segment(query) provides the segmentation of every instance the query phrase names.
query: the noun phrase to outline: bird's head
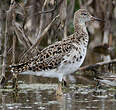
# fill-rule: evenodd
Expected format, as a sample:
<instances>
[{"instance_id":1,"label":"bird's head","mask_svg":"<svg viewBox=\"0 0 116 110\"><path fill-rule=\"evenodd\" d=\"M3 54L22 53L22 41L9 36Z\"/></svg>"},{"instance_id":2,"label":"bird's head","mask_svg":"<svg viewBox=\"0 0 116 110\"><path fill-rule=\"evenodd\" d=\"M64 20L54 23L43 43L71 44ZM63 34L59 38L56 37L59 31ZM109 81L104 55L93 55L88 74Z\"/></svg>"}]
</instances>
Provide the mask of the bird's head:
<instances>
[{"instance_id":1,"label":"bird's head","mask_svg":"<svg viewBox=\"0 0 116 110\"><path fill-rule=\"evenodd\" d=\"M83 9L79 9L79 10L75 12L74 17L74 23L78 22L82 24L88 22L88 21L92 21L96 20L97 21L104 21L100 19L92 16L87 10Z\"/></svg>"}]
</instances>

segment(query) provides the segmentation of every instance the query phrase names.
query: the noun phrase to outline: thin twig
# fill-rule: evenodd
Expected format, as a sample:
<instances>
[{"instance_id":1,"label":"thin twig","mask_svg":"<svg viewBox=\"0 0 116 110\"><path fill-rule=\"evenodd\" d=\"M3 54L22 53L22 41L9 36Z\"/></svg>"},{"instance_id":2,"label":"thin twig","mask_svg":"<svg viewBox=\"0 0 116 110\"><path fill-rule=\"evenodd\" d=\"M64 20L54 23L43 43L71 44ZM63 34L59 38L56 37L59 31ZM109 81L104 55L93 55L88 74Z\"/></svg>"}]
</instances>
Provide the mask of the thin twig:
<instances>
[{"instance_id":1,"label":"thin twig","mask_svg":"<svg viewBox=\"0 0 116 110\"><path fill-rule=\"evenodd\" d=\"M17 36L17 38L18 36L20 40L21 38L19 37L21 37L18 33L18 31L21 33L24 41L23 42L25 41L27 47L29 48L32 44L30 40L29 41L28 36L27 38L24 32L22 27L20 27L20 25L18 23L14 22L15 32Z\"/></svg>"},{"instance_id":2,"label":"thin twig","mask_svg":"<svg viewBox=\"0 0 116 110\"><path fill-rule=\"evenodd\" d=\"M37 36L37 40L40 36L42 31L43 26L44 14L42 14L40 18L40 21L39 32ZM44 11L46 4L48 0L45 0L43 5L42 8L42 13Z\"/></svg>"},{"instance_id":3,"label":"thin twig","mask_svg":"<svg viewBox=\"0 0 116 110\"><path fill-rule=\"evenodd\" d=\"M109 39L109 35L111 34L111 25L112 11L112 1L105 1L105 6L107 10L105 13L105 23L104 30L105 28L104 33L103 43L108 43Z\"/></svg>"},{"instance_id":4,"label":"thin twig","mask_svg":"<svg viewBox=\"0 0 116 110\"><path fill-rule=\"evenodd\" d=\"M2 76L5 76L5 71L6 65L6 61L7 49L7 38L8 30L7 26L8 16L8 11L6 14L5 29L5 34L4 47L3 60L2 72Z\"/></svg>"},{"instance_id":5,"label":"thin twig","mask_svg":"<svg viewBox=\"0 0 116 110\"><path fill-rule=\"evenodd\" d=\"M2 13L0 13L0 20L2 20L0 23L0 55L1 53L2 47L2 29L1 26L2 28L2 23L3 19L1 19L2 15ZM2 55L1 55L0 56L0 66L2 63L2 59L1 61L2 57L1 59ZM0 10L1 12L1 8Z\"/></svg>"},{"instance_id":6,"label":"thin twig","mask_svg":"<svg viewBox=\"0 0 116 110\"><path fill-rule=\"evenodd\" d=\"M13 32L13 43L12 56L12 63L14 66L15 62L15 49L16 41L16 37ZM13 17L12 24L15 20L16 16L13 10L12 16L13 14ZM14 25L13 24L13 26L14 26Z\"/></svg>"},{"instance_id":7,"label":"thin twig","mask_svg":"<svg viewBox=\"0 0 116 110\"><path fill-rule=\"evenodd\" d=\"M64 0L60 0L59 4L58 2L57 4L57 0L54 1L56 2L54 8L46 11L40 11L28 17L30 18L36 15L41 14L50 13L56 10L58 6L59 7L61 5Z\"/></svg>"},{"instance_id":8,"label":"thin twig","mask_svg":"<svg viewBox=\"0 0 116 110\"><path fill-rule=\"evenodd\" d=\"M14 66L15 62L15 53L16 41L16 37L17 36L13 35L13 43L12 56L12 63Z\"/></svg>"},{"instance_id":9,"label":"thin twig","mask_svg":"<svg viewBox=\"0 0 116 110\"><path fill-rule=\"evenodd\" d=\"M67 1L66 0L62 2L64 3L61 4L60 10L60 14L61 22L63 26L64 30L64 34L63 32L64 36L65 39L67 36Z\"/></svg>"}]
</instances>

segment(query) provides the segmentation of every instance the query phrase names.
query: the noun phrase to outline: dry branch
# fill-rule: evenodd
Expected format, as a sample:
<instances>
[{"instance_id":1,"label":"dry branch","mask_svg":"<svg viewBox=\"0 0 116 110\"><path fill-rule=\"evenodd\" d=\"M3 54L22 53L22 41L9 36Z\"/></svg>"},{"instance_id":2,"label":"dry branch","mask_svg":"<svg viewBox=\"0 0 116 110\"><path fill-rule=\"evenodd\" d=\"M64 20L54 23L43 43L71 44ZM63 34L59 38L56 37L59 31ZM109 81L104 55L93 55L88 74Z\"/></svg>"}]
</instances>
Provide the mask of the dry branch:
<instances>
[{"instance_id":1,"label":"dry branch","mask_svg":"<svg viewBox=\"0 0 116 110\"><path fill-rule=\"evenodd\" d=\"M28 37L26 37L26 36L23 29L18 23L14 22L14 25L15 29L14 30L16 34L19 41L23 42L23 45L27 45L26 46L28 49L32 44Z\"/></svg>"},{"instance_id":2,"label":"dry branch","mask_svg":"<svg viewBox=\"0 0 116 110\"><path fill-rule=\"evenodd\" d=\"M12 63L14 66L15 62L15 54L16 42L16 36L14 34L13 39L13 43L12 56Z\"/></svg>"},{"instance_id":3,"label":"dry branch","mask_svg":"<svg viewBox=\"0 0 116 110\"><path fill-rule=\"evenodd\" d=\"M42 31L43 26L44 14L42 14L40 18L40 21L39 32L37 36L37 40L40 36ZM43 5L42 8L42 13L44 11L46 4L48 0L45 0Z\"/></svg>"},{"instance_id":4,"label":"dry branch","mask_svg":"<svg viewBox=\"0 0 116 110\"><path fill-rule=\"evenodd\" d=\"M5 74L6 62L7 49L7 39L8 29L7 25L8 17L8 13L7 11L6 16L5 29L5 34L4 47L3 60L2 71L2 75L4 78Z\"/></svg>"},{"instance_id":5,"label":"dry branch","mask_svg":"<svg viewBox=\"0 0 116 110\"><path fill-rule=\"evenodd\" d=\"M40 11L30 16L29 17L29 18L34 16L40 14L50 13L56 10L58 6L59 7L61 5L64 0L60 0L58 4L57 1L58 0L55 0L55 4L54 8L46 11Z\"/></svg>"},{"instance_id":6,"label":"dry branch","mask_svg":"<svg viewBox=\"0 0 116 110\"><path fill-rule=\"evenodd\" d=\"M111 33L111 26L112 12L112 1L108 0L110 1L105 1L105 8L108 10L104 13L105 15L105 23L104 30L105 28L104 34L103 43L108 43L109 37L109 36Z\"/></svg>"},{"instance_id":7,"label":"dry branch","mask_svg":"<svg viewBox=\"0 0 116 110\"><path fill-rule=\"evenodd\" d=\"M93 70L93 68L95 68L106 65L111 64L116 64L116 59L112 59L114 60L101 62L91 65L84 66L77 70L78 71Z\"/></svg>"},{"instance_id":8,"label":"dry branch","mask_svg":"<svg viewBox=\"0 0 116 110\"><path fill-rule=\"evenodd\" d=\"M67 1L66 0L64 1L63 2L60 7L60 15L61 23L64 29L64 38L68 37L67 36Z\"/></svg>"}]
</instances>

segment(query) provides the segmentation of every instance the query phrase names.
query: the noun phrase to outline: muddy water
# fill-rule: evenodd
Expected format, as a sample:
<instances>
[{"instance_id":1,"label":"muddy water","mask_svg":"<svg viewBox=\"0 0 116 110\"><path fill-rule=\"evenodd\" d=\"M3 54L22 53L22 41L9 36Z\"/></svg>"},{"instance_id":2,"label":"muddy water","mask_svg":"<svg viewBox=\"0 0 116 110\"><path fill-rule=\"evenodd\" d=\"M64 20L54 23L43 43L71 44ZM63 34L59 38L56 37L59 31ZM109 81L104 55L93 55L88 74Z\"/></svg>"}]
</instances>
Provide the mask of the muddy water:
<instances>
[{"instance_id":1,"label":"muddy water","mask_svg":"<svg viewBox=\"0 0 116 110\"><path fill-rule=\"evenodd\" d=\"M101 88L99 89L92 85L88 85L88 86L81 84L71 84L68 90L64 91L64 95L62 96L57 96L55 95L55 91L57 87L57 85L56 83L48 84L42 84L35 83L31 84L19 84L19 90L20 91L16 92L11 89L1 89L0 92L0 109L3 110L116 110L116 89L114 88Z\"/></svg>"}]
</instances>

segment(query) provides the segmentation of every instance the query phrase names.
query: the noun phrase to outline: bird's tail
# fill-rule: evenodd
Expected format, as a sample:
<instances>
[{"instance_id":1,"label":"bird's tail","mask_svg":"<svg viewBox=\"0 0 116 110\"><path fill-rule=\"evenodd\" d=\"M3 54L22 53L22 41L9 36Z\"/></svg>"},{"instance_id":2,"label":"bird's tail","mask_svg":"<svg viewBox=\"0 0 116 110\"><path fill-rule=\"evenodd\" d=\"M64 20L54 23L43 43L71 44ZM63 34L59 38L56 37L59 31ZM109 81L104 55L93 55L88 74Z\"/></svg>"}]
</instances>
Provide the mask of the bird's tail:
<instances>
[{"instance_id":1,"label":"bird's tail","mask_svg":"<svg viewBox=\"0 0 116 110\"><path fill-rule=\"evenodd\" d=\"M27 62L26 63L22 63L18 65L14 65L10 66L10 72L13 73L17 74L25 71L29 69L29 64L31 63Z\"/></svg>"},{"instance_id":2,"label":"bird's tail","mask_svg":"<svg viewBox=\"0 0 116 110\"><path fill-rule=\"evenodd\" d=\"M25 71L29 68L29 62L25 62L27 63L23 63L18 65L10 65L10 66L6 68L5 76L1 76L0 85L3 86L10 80L12 79L14 74L18 74Z\"/></svg>"}]
</instances>

